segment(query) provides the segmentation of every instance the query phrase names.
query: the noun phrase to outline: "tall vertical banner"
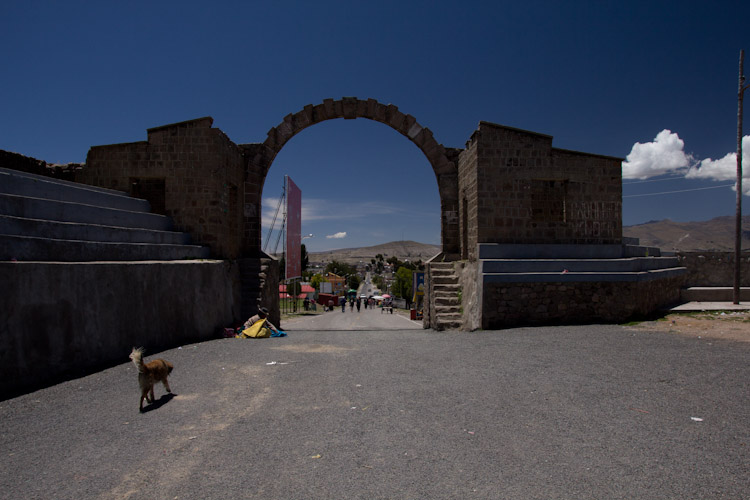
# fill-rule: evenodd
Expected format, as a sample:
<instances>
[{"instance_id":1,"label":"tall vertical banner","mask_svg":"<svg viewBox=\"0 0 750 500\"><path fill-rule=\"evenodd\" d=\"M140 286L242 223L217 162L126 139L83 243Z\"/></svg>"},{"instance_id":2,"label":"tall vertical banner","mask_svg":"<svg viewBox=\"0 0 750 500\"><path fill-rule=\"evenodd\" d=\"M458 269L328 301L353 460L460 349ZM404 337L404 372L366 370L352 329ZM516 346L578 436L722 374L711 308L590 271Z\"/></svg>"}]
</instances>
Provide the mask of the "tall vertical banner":
<instances>
[{"instance_id":1,"label":"tall vertical banner","mask_svg":"<svg viewBox=\"0 0 750 500\"><path fill-rule=\"evenodd\" d=\"M285 176L286 186L286 240L285 244L286 266L286 278L289 279L301 277L301 191L291 179L289 176Z\"/></svg>"},{"instance_id":2,"label":"tall vertical banner","mask_svg":"<svg viewBox=\"0 0 750 500\"><path fill-rule=\"evenodd\" d=\"M413 281L412 285L413 293L413 301L416 302L418 297L424 297L424 284L425 272L414 272L412 275Z\"/></svg>"}]
</instances>

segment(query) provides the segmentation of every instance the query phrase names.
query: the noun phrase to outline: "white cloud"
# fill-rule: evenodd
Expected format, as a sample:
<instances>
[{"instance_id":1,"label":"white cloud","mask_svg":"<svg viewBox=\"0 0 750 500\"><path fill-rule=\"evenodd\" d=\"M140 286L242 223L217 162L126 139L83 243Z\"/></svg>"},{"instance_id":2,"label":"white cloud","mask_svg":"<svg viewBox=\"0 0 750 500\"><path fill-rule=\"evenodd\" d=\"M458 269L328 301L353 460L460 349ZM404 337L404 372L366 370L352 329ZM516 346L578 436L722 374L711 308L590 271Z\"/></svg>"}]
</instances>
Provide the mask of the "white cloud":
<instances>
[{"instance_id":1,"label":"white cloud","mask_svg":"<svg viewBox=\"0 0 750 500\"><path fill-rule=\"evenodd\" d=\"M643 143L635 143L622 166L622 179L644 179L669 173L683 173L694 161L691 155L684 153L684 141L675 133L664 128L655 138L653 142Z\"/></svg>"},{"instance_id":2,"label":"white cloud","mask_svg":"<svg viewBox=\"0 0 750 500\"><path fill-rule=\"evenodd\" d=\"M341 239L346 238L347 234L346 232L339 232L334 234L325 236L328 239Z\"/></svg>"},{"instance_id":3,"label":"white cloud","mask_svg":"<svg viewBox=\"0 0 750 500\"><path fill-rule=\"evenodd\" d=\"M685 177L695 179L707 179L717 181L737 180L737 157L736 152L726 154L723 158L715 160L709 158L703 160L698 164L691 167ZM743 169L743 193L750 196L750 136L744 136L742 140L743 158L742 157Z\"/></svg>"}]
</instances>

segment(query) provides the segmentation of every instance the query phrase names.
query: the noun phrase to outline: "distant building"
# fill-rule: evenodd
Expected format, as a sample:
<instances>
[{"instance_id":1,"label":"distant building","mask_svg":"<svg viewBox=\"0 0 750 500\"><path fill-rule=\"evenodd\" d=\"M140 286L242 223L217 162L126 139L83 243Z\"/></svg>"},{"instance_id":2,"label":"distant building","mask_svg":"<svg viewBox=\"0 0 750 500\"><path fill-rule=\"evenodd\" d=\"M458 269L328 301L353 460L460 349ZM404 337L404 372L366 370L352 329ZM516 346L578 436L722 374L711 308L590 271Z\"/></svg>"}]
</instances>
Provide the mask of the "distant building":
<instances>
[{"instance_id":1,"label":"distant building","mask_svg":"<svg viewBox=\"0 0 750 500\"><path fill-rule=\"evenodd\" d=\"M344 295L346 291L346 282L345 278L340 276L333 273L326 273L325 278L331 283L332 289L332 293L336 295Z\"/></svg>"}]
</instances>

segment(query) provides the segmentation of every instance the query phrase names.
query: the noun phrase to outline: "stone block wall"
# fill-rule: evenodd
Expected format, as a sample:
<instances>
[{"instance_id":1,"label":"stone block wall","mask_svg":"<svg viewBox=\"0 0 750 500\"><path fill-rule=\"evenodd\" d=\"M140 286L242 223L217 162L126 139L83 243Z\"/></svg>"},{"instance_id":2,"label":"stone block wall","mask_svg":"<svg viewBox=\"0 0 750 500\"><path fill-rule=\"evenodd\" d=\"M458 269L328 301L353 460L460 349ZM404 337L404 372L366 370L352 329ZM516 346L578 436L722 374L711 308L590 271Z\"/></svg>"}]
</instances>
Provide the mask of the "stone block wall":
<instances>
[{"instance_id":1,"label":"stone block wall","mask_svg":"<svg viewBox=\"0 0 750 500\"><path fill-rule=\"evenodd\" d=\"M149 129L147 141L141 142L92 147L89 151L85 168L76 176L76 181L123 191L149 200L157 211L162 210L174 220L177 230L190 233L196 243L210 247L212 255L219 258L236 258L249 249L242 247L242 217L245 183L245 161L241 150L221 130L211 127L213 119L208 117Z\"/></svg>"},{"instance_id":2,"label":"stone block wall","mask_svg":"<svg viewBox=\"0 0 750 500\"><path fill-rule=\"evenodd\" d=\"M242 204L242 222L243 230L241 235L243 248L256 249L260 250L262 246L261 203L267 169L249 162L246 171L245 183ZM262 158L268 162L272 161L273 156L263 144L244 144L240 146L246 158Z\"/></svg>"},{"instance_id":3,"label":"stone block wall","mask_svg":"<svg viewBox=\"0 0 750 500\"><path fill-rule=\"evenodd\" d=\"M467 259L476 260L476 255L478 236L477 230L478 210L478 200L477 171L478 145L477 141L472 140L467 143L467 148L459 155L458 162L459 206L459 218L460 252L461 259Z\"/></svg>"},{"instance_id":4,"label":"stone block wall","mask_svg":"<svg viewBox=\"0 0 750 500\"><path fill-rule=\"evenodd\" d=\"M462 255L474 260L477 243L543 244L548 243L589 244L605 244L620 243L622 235L621 216L621 159L552 148L552 137L481 121L478 130L473 134L459 160L460 219L470 230L461 234Z\"/></svg>"},{"instance_id":5,"label":"stone block wall","mask_svg":"<svg viewBox=\"0 0 750 500\"><path fill-rule=\"evenodd\" d=\"M619 244L622 240L622 184L621 169L622 159L598 155L570 151L552 148L551 153L554 176L564 177L567 185L565 216L566 229L557 232L562 238L578 244Z\"/></svg>"},{"instance_id":6,"label":"stone block wall","mask_svg":"<svg viewBox=\"0 0 750 500\"><path fill-rule=\"evenodd\" d=\"M461 307L463 314L463 321L462 330L473 331L482 328L482 312L481 307L484 290L483 289L479 267L475 262L460 261L454 263L454 269L459 278L459 282L461 291Z\"/></svg>"},{"instance_id":7,"label":"stone block wall","mask_svg":"<svg viewBox=\"0 0 750 500\"><path fill-rule=\"evenodd\" d=\"M678 252L677 256L681 266L686 267L688 271L685 284L688 287L734 287L734 252L708 252ZM744 253L740 263L740 286L745 287L750 287L750 255Z\"/></svg>"},{"instance_id":8,"label":"stone block wall","mask_svg":"<svg viewBox=\"0 0 750 500\"><path fill-rule=\"evenodd\" d=\"M485 283L483 288L482 305L482 329L498 329L524 325L580 324L600 322L622 322L634 317L647 316L659 308L679 303L679 293L684 276L665 279L636 282L519 283Z\"/></svg>"}]
</instances>

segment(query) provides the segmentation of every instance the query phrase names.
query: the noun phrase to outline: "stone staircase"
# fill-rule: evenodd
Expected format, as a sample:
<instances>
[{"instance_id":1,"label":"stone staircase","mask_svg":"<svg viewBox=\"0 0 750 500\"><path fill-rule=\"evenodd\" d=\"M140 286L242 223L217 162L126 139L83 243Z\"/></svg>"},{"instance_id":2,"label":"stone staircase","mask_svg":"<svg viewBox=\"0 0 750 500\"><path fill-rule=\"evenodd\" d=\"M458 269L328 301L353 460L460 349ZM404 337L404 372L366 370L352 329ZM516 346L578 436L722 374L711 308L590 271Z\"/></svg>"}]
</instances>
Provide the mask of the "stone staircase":
<instances>
[{"instance_id":1,"label":"stone staircase","mask_svg":"<svg viewBox=\"0 0 750 500\"><path fill-rule=\"evenodd\" d=\"M436 317L435 326L435 330L448 330L461 329L463 322L463 317L461 304L459 279L451 262L434 262L430 264L431 275L430 286L430 295L434 304L434 312Z\"/></svg>"},{"instance_id":2,"label":"stone staircase","mask_svg":"<svg viewBox=\"0 0 750 500\"><path fill-rule=\"evenodd\" d=\"M209 257L209 248L190 244L190 235L174 231L170 217L151 213L149 203L145 200L133 198L122 192L8 169L0 168L0 260L70 262L109 261L139 261L150 260L161 261L203 259Z\"/></svg>"},{"instance_id":3,"label":"stone staircase","mask_svg":"<svg viewBox=\"0 0 750 500\"><path fill-rule=\"evenodd\" d=\"M678 258L673 256L663 256L658 248L640 247L637 240L629 239L621 245L515 245L481 244L479 248L480 270L484 283L528 283L551 282L559 283L572 282L621 282L646 281L684 275L687 270L680 265Z\"/></svg>"}]
</instances>

